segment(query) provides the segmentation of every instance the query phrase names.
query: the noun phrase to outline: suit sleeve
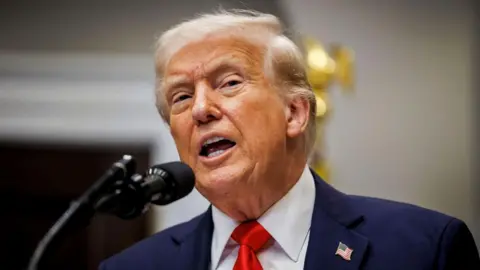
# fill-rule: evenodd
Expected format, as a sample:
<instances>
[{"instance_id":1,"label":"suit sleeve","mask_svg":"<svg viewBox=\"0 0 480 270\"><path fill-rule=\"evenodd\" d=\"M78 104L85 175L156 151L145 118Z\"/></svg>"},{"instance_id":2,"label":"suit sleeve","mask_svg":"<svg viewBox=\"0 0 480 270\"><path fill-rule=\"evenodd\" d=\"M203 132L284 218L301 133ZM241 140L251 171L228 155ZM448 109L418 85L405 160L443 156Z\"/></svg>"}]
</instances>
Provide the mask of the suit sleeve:
<instances>
[{"instance_id":1,"label":"suit sleeve","mask_svg":"<svg viewBox=\"0 0 480 270\"><path fill-rule=\"evenodd\" d=\"M473 237L470 231L464 222L454 218L447 225L442 235L437 256L437 267L434 269L443 270L454 270L458 269L467 270L480 270L480 260L478 251Z\"/></svg>"}]
</instances>

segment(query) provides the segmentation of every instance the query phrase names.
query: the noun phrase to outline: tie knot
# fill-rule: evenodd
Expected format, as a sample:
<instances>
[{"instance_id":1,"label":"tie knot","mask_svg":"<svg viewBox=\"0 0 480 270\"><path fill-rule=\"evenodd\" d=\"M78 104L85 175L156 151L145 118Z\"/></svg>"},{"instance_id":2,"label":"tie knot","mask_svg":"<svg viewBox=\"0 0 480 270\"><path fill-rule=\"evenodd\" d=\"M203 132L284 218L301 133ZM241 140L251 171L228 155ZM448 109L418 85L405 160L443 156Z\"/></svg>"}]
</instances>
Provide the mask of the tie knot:
<instances>
[{"instance_id":1,"label":"tie knot","mask_svg":"<svg viewBox=\"0 0 480 270\"><path fill-rule=\"evenodd\" d=\"M263 226L256 221L248 221L237 226L232 235L232 239L241 245L245 245L251 248L255 252L262 248L268 241L271 237L269 233L265 229Z\"/></svg>"}]
</instances>

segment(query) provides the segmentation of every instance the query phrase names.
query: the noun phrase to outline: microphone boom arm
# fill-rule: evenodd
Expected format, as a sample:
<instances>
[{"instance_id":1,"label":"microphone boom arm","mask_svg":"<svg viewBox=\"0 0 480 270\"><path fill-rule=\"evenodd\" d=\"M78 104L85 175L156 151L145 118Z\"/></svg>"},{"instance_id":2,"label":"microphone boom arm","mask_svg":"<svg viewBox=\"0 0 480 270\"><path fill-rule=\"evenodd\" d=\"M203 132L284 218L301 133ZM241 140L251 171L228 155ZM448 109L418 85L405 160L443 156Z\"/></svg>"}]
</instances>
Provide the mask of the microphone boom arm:
<instances>
[{"instance_id":1,"label":"microphone boom arm","mask_svg":"<svg viewBox=\"0 0 480 270\"><path fill-rule=\"evenodd\" d=\"M117 181L131 177L135 170L136 165L134 159L128 155L124 155L121 160L113 164L111 168L106 172L78 199L72 202L69 207L50 229L38 244L28 265L28 270L36 270L44 258L51 252L53 248L63 236L73 229L80 229L86 227L93 216L95 212L95 206L99 197L103 195L109 188L113 184Z\"/></svg>"}]
</instances>

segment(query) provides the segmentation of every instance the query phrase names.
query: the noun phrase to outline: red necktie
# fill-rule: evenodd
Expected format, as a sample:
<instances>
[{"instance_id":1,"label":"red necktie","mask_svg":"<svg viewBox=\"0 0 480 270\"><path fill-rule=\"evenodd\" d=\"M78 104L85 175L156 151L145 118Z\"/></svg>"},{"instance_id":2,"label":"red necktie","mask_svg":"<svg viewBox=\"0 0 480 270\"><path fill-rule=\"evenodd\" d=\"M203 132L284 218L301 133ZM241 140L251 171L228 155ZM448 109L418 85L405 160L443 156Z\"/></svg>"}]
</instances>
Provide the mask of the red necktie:
<instances>
[{"instance_id":1,"label":"red necktie","mask_svg":"<svg viewBox=\"0 0 480 270\"><path fill-rule=\"evenodd\" d=\"M240 246L237 259L233 269L236 270L261 270L263 269L255 253L259 251L268 241L271 237L269 233L256 221L251 221L240 224L232 233L232 237Z\"/></svg>"}]
</instances>

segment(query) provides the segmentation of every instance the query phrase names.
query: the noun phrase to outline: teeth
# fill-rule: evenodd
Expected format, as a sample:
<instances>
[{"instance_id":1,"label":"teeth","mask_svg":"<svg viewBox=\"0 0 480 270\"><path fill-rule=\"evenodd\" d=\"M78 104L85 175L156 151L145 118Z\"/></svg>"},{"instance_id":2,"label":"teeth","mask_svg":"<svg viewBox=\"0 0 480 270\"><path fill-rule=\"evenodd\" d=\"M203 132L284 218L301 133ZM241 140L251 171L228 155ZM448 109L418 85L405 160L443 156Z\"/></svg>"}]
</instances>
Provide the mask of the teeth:
<instances>
[{"instance_id":1,"label":"teeth","mask_svg":"<svg viewBox=\"0 0 480 270\"><path fill-rule=\"evenodd\" d=\"M209 139L205 142L204 142L203 146L205 146L209 144L217 142L226 138L222 137L214 137Z\"/></svg>"},{"instance_id":2,"label":"teeth","mask_svg":"<svg viewBox=\"0 0 480 270\"><path fill-rule=\"evenodd\" d=\"M224 151L225 153L225 150L218 150L213 152L209 154L208 153L208 157L213 157L221 155Z\"/></svg>"}]
</instances>

